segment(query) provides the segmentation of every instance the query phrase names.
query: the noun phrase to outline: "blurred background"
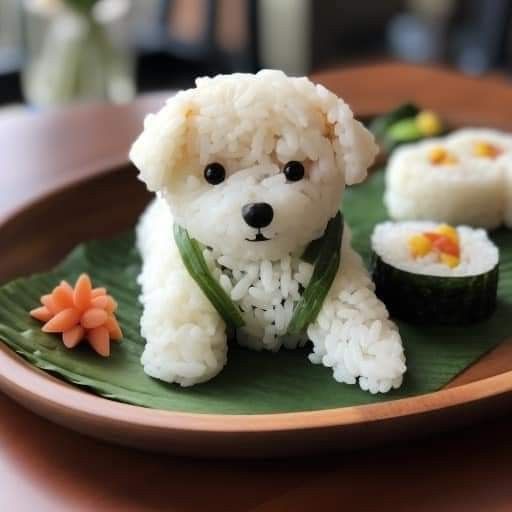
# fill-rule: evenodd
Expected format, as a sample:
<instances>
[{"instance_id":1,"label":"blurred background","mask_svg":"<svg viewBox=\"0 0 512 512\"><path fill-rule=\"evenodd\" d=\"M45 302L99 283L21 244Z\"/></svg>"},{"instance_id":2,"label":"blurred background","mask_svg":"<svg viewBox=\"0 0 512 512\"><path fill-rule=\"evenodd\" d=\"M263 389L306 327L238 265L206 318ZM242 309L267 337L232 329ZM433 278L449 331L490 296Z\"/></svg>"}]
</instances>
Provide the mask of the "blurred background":
<instances>
[{"instance_id":1,"label":"blurred background","mask_svg":"<svg viewBox=\"0 0 512 512\"><path fill-rule=\"evenodd\" d=\"M0 106L26 104L37 109L87 100L128 101L137 93L190 86L197 75L239 71L255 71L263 67L279 68L291 74L305 74L328 67L345 66L376 60L396 59L419 63L432 63L451 66L474 75L510 70L512 0L357 0L143 0L0 0Z\"/></svg>"}]
</instances>

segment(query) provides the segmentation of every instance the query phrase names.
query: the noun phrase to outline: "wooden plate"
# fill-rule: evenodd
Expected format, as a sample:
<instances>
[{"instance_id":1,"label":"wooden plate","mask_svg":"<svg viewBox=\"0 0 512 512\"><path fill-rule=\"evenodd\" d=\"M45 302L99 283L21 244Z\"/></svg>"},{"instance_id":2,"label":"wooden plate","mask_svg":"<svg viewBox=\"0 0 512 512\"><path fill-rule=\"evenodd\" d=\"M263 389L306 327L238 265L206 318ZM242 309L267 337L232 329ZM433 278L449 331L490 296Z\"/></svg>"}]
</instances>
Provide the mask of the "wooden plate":
<instances>
[{"instance_id":1,"label":"wooden plate","mask_svg":"<svg viewBox=\"0 0 512 512\"><path fill-rule=\"evenodd\" d=\"M143 408L111 401L83 391L31 366L5 346L0 343L0 388L14 399L35 412L55 422L91 436L118 443L142 448L193 456L258 457L308 454L363 447L461 426L507 409L512 400L512 342L501 345L441 391L416 397L362 406L307 412L259 415L223 415L176 413ZM108 237L132 226L149 198L142 184L136 180L134 169L128 166L109 170L95 178L76 182L53 192L18 210L0 222L1 283L17 276L49 268L57 262L76 244L88 239ZM113 190L116 196L126 198L122 203L112 204ZM51 221L60 218L60 224Z\"/></svg>"}]
</instances>

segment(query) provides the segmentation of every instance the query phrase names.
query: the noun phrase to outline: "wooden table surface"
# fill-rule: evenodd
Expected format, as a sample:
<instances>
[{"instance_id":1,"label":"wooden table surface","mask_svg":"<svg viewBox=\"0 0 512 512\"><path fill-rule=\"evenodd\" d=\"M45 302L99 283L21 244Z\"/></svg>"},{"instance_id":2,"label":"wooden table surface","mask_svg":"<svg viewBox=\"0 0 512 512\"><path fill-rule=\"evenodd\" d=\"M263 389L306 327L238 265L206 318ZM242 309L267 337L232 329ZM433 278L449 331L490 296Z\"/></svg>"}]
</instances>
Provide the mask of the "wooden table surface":
<instances>
[{"instance_id":1,"label":"wooden table surface","mask_svg":"<svg viewBox=\"0 0 512 512\"><path fill-rule=\"evenodd\" d=\"M35 416L0 394L0 511L32 512L89 511L215 511L246 510L263 512L320 510L383 511L512 511L512 411L503 411L503 417L464 430L410 444L387 446L371 451L320 458L272 461L207 461L173 458L103 444L65 430ZM125 159L130 142L140 129L143 114L158 107L165 96L153 95L126 106L89 105L51 113L21 113L0 119L0 216L46 191L66 182L72 174L88 175L103 165L121 162ZM385 110L406 99L411 99L439 111L452 120L463 123L474 122L512 129L512 88L500 77L477 80L439 69L420 68L396 64L382 64L317 74L315 78L345 98L358 113L363 115Z\"/></svg>"}]
</instances>

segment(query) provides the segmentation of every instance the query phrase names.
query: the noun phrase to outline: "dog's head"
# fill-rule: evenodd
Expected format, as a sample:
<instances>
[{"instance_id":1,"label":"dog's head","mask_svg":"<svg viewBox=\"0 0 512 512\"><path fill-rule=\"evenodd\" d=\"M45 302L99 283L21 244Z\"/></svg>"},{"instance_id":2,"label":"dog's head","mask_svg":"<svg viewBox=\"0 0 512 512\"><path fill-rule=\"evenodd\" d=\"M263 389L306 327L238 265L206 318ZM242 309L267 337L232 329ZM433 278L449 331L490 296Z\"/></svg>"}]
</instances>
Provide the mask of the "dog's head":
<instances>
[{"instance_id":1,"label":"dog's head","mask_svg":"<svg viewBox=\"0 0 512 512\"><path fill-rule=\"evenodd\" d=\"M291 78L278 71L265 70L255 74L237 74L198 79L195 88L179 92L156 114L147 115L142 133L131 148L130 157L140 171L140 176L150 190L158 192L168 201L176 222L185 227L193 238L225 254L247 259L277 259L301 249L310 241L322 235L329 220L338 210L345 185L362 181L377 151L372 136L353 116L347 104L320 85L315 85L306 78Z\"/></svg>"}]
</instances>

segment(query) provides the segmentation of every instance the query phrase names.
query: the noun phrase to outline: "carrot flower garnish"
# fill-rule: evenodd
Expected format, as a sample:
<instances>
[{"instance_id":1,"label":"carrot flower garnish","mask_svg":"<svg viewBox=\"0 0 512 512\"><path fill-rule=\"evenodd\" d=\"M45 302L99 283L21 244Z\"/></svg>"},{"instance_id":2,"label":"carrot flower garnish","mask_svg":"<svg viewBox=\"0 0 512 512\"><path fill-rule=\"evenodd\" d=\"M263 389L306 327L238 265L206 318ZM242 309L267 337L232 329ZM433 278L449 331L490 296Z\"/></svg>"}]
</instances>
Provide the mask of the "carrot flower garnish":
<instances>
[{"instance_id":1,"label":"carrot flower garnish","mask_svg":"<svg viewBox=\"0 0 512 512\"><path fill-rule=\"evenodd\" d=\"M83 340L87 340L93 349L102 356L106 357L110 355L110 340L118 341L122 338L123 334L115 316L117 305L116 301L108 294L106 288L93 288L90 277L86 274L82 274L77 280L74 289L68 282L63 281L49 294L41 296L41 306L29 311L32 317L44 323L41 330L46 333L61 334L64 345L70 349L76 346Z\"/></svg>"}]
</instances>

